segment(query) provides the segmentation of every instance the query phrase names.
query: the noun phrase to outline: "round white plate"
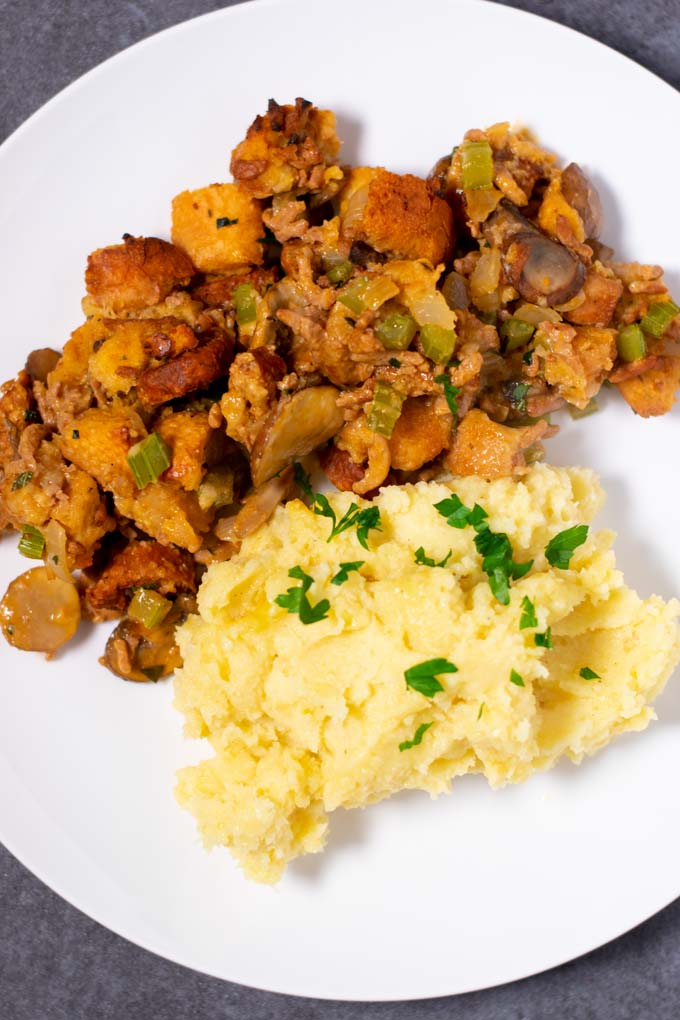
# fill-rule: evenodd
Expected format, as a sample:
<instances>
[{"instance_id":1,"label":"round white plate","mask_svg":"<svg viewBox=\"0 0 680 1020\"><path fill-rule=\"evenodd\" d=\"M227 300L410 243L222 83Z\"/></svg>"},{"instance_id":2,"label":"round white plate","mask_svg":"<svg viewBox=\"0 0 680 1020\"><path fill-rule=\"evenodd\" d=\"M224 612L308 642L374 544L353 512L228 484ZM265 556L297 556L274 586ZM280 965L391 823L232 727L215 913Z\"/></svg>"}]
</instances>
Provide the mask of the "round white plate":
<instances>
[{"instance_id":1,"label":"round white plate","mask_svg":"<svg viewBox=\"0 0 680 1020\"><path fill-rule=\"evenodd\" d=\"M297 863L274 890L246 882L225 851L203 852L190 817L173 803L174 769L208 750L184 743L169 684L127 685L97 665L109 627L89 631L52 664L0 645L0 834L12 852L61 895L106 926L163 956L223 978L280 992L348 999L404 999L463 992L527 976L594 948L648 917L680 893L680 828L676 790L680 763L680 691L676 680L658 703L660 721L643 734L625 738L578 769L566 764L519 787L492 793L477 776L456 782L452 797L432 803L424 794L406 794L362 812L336 814L326 853ZM388 4L349 0L337 6L312 0L262 0L195 20L151 38L108 61L53 99L0 149L1 376L10 378L33 346L61 345L79 321L86 253L129 232L168 236L170 199L179 190L226 178L229 152L272 94L282 103L300 95L337 111L347 159L423 173L469 128L505 119L527 122L559 155L577 160L595 177L606 207L606 236L623 256L664 263L679 294L677 226L668 176L680 163L679 98L671 88L622 56L555 24L505 7L470 1L393 0ZM601 473L610 498L602 521L619 529L619 561L642 594L674 595L680 586L680 545L677 541L678 413L642 422L609 393L605 413L566 426L548 450L553 462L591 465ZM2 583L26 568L9 536L0 547ZM649 139L662 139L663 161L650 162Z\"/></svg>"}]
</instances>

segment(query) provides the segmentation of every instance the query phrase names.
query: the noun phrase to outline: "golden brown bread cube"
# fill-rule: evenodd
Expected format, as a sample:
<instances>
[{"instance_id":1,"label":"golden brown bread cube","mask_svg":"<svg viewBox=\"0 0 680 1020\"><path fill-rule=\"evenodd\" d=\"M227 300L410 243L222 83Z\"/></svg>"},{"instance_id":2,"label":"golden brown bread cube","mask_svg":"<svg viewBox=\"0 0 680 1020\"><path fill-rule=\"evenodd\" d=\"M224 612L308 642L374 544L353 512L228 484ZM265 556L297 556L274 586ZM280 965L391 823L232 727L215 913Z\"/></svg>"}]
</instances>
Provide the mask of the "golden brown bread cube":
<instances>
[{"instance_id":1,"label":"golden brown bread cube","mask_svg":"<svg viewBox=\"0 0 680 1020\"><path fill-rule=\"evenodd\" d=\"M193 553L198 551L202 544L201 534L208 530L211 522L211 514L201 509L196 494L183 491L170 484L161 481L151 484L131 495L113 495L116 509L120 515L132 519L139 528L164 545L176 545Z\"/></svg>"},{"instance_id":2,"label":"golden brown bread cube","mask_svg":"<svg viewBox=\"0 0 680 1020\"><path fill-rule=\"evenodd\" d=\"M235 179L244 191L256 198L265 198L291 190L299 194L322 190L334 179L342 179L342 170L333 164L339 151L340 143L335 130L335 116L331 111L318 109L306 100L297 97L295 105L280 105L271 99L265 116L257 116L247 131L246 138L233 150L230 169Z\"/></svg>"},{"instance_id":3,"label":"golden brown bread cube","mask_svg":"<svg viewBox=\"0 0 680 1020\"><path fill-rule=\"evenodd\" d=\"M262 220L262 203L248 195L235 184L219 182L197 190L185 191L174 197L172 204L172 241L188 254L196 268L204 272L221 272L242 264L259 265L263 262L263 246L261 242L264 232Z\"/></svg>"},{"instance_id":4,"label":"golden brown bread cube","mask_svg":"<svg viewBox=\"0 0 680 1020\"><path fill-rule=\"evenodd\" d=\"M390 450L392 468L405 471L414 471L438 456L447 445L451 437L453 417L444 400L435 396L424 396L409 399L405 401L388 442Z\"/></svg>"},{"instance_id":5,"label":"golden brown bread cube","mask_svg":"<svg viewBox=\"0 0 680 1020\"><path fill-rule=\"evenodd\" d=\"M183 551L162 545L154 541L132 541L115 552L92 586L86 590L86 603L92 618L105 618L113 613L124 613L130 599L130 590L139 587L150 587L163 596L181 591L195 592L196 586L194 562L189 554Z\"/></svg>"},{"instance_id":6,"label":"golden brown bread cube","mask_svg":"<svg viewBox=\"0 0 680 1020\"><path fill-rule=\"evenodd\" d=\"M680 356L665 356L658 359L656 366L641 374L618 383L618 387L623 397L635 413L643 417L660 416L671 410L676 398L676 393L680 384Z\"/></svg>"},{"instance_id":7,"label":"golden brown bread cube","mask_svg":"<svg viewBox=\"0 0 680 1020\"><path fill-rule=\"evenodd\" d=\"M151 364L153 360L176 356L197 346L198 338L186 323L168 317L160 319L149 319L105 320L105 325L110 334L102 343L96 344L89 359L88 368L90 379L100 385L109 397L128 393L137 383L141 375Z\"/></svg>"},{"instance_id":8,"label":"golden brown bread cube","mask_svg":"<svg viewBox=\"0 0 680 1020\"><path fill-rule=\"evenodd\" d=\"M444 200L438 197L426 181L410 174L398 175L381 168L358 167L353 170L341 194L340 214L341 220L341 235L345 240L362 242L379 252L405 259L424 259L435 265L448 259L451 255L455 238L452 209Z\"/></svg>"},{"instance_id":9,"label":"golden brown bread cube","mask_svg":"<svg viewBox=\"0 0 680 1020\"><path fill-rule=\"evenodd\" d=\"M154 430L158 432L171 449L171 464L163 475L164 481L173 482L189 492L198 489L204 476L206 463L217 460L226 440L222 430L213 429L209 423L209 411L185 410L164 415L154 426Z\"/></svg>"},{"instance_id":10,"label":"golden brown bread cube","mask_svg":"<svg viewBox=\"0 0 680 1020\"><path fill-rule=\"evenodd\" d=\"M135 237L125 234L123 244L98 249L89 256L85 276L85 281L88 295L99 309L105 314L114 316L120 313L139 310L162 302L174 288L188 285L195 272L194 266L185 252L166 241L153 237Z\"/></svg>"},{"instance_id":11,"label":"golden brown bread cube","mask_svg":"<svg viewBox=\"0 0 680 1020\"><path fill-rule=\"evenodd\" d=\"M453 445L444 459L444 466L456 476L478 475L488 479L521 475L527 470L523 451L538 441L550 427L547 421L542 419L532 425L520 427L508 427L493 421L481 410L472 409L461 421L455 434Z\"/></svg>"},{"instance_id":12,"label":"golden brown bread cube","mask_svg":"<svg viewBox=\"0 0 680 1020\"><path fill-rule=\"evenodd\" d=\"M130 448L145 437L147 433L141 419L131 408L90 408L76 418L54 439L64 457L95 478L103 489L117 493L134 493L137 487L127 460Z\"/></svg>"}]
</instances>

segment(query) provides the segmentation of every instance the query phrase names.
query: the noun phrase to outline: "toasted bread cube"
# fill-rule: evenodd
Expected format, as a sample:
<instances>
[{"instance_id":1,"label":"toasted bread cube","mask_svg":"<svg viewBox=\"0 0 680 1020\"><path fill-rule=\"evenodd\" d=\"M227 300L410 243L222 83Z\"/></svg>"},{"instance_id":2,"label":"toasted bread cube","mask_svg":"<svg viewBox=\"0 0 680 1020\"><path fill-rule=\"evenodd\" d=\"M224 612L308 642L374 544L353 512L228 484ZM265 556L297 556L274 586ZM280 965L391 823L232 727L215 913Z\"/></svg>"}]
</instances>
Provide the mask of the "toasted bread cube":
<instances>
[{"instance_id":1,"label":"toasted bread cube","mask_svg":"<svg viewBox=\"0 0 680 1020\"><path fill-rule=\"evenodd\" d=\"M659 358L655 366L637 376L618 383L618 387L623 397L636 414L644 418L664 415L673 407L680 382L680 356L665 356Z\"/></svg>"},{"instance_id":2,"label":"toasted bread cube","mask_svg":"<svg viewBox=\"0 0 680 1020\"><path fill-rule=\"evenodd\" d=\"M175 288L187 286L195 272L194 267L185 253L166 241L153 237L135 237L125 234L123 243L96 250L88 257L85 279L88 296L101 311L108 315L115 315L132 311L139 311L163 301Z\"/></svg>"},{"instance_id":3,"label":"toasted bread cube","mask_svg":"<svg viewBox=\"0 0 680 1020\"><path fill-rule=\"evenodd\" d=\"M172 201L172 241L187 253L196 267L203 272L219 272L243 264L260 265L263 260L263 247L260 241L264 234L262 218L262 203L246 194L235 184L226 183L210 185L200 189L180 193Z\"/></svg>"},{"instance_id":4,"label":"toasted bread cube","mask_svg":"<svg viewBox=\"0 0 680 1020\"><path fill-rule=\"evenodd\" d=\"M405 259L424 259L435 265L448 259L452 253L455 236L452 210L444 200L435 195L431 187L425 180L409 174L398 175L381 168L358 167L352 170L349 180L342 193L340 206L341 234L345 240L364 242L376 251Z\"/></svg>"}]
</instances>

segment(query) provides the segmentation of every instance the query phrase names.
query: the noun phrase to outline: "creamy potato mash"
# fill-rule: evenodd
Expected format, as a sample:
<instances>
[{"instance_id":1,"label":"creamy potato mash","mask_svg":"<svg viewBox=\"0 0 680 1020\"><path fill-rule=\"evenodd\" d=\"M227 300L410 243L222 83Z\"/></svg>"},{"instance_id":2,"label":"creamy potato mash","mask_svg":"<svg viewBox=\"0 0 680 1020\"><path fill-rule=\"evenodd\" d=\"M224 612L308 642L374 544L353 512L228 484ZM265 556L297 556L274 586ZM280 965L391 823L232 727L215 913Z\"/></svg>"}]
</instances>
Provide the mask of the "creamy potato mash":
<instances>
[{"instance_id":1,"label":"creamy potato mash","mask_svg":"<svg viewBox=\"0 0 680 1020\"><path fill-rule=\"evenodd\" d=\"M368 531L364 550L353 526L327 541L333 523L296 500L278 509L268 524L245 541L239 556L209 568L199 592L199 611L178 632L185 666L176 675L176 707L185 714L187 736L208 739L214 754L179 774L177 797L195 816L206 845L226 845L250 877L264 882L278 881L291 858L323 849L333 809L363 806L409 787L437 795L448 790L453 777L481 770L493 786L520 781L564 755L576 763L623 731L643 729L654 714L651 706L680 655L677 602L638 598L615 567L611 531L593 532L570 553L568 567L550 566L544 549L557 534L592 520L604 497L591 471L535 466L521 481L469 478L385 488L371 505L344 493L329 498L339 520L353 502L379 508L381 529ZM529 572L510 582L508 605L499 602L482 567L474 526L453 527L435 506L454 491L466 508L483 507L490 532L508 534L515 563L534 562ZM306 600L315 621L304 624L295 606ZM291 599L275 600L296 587L306 590Z\"/></svg>"}]
</instances>

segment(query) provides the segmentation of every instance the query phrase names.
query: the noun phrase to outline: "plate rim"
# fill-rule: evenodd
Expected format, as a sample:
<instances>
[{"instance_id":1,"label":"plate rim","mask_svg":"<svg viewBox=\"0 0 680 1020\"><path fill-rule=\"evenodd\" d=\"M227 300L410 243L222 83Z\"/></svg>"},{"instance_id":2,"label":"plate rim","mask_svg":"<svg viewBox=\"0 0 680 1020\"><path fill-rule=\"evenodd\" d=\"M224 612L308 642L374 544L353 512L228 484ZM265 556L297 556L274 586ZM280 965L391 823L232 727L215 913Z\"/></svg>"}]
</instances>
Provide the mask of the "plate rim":
<instances>
[{"instance_id":1,"label":"plate rim","mask_svg":"<svg viewBox=\"0 0 680 1020\"><path fill-rule=\"evenodd\" d=\"M677 891L669 897L664 894L662 899L632 925L618 929L604 941L595 935L575 956L568 952L546 966L530 967L511 978L503 978L482 984L477 981L454 992L440 991L408 997L383 995L367 997L348 994L340 999L334 996L266 983L247 984L238 978L221 973L183 960L174 952L154 947L152 940L131 935L121 929L121 924L101 920L100 911L81 905L82 895L68 889L68 880L47 878L48 868L37 862L32 847L19 849L5 825L5 817L0 814L0 841L14 858L52 892L86 917L128 942L160 958L208 977L273 994L295 996L310 1000L345 1002L411 1002L450 997L482 991L525 980L579 959L636 929L673 903L680 895L680 877ZM313 6L315 0L239 0L231 5L183 19L118 50L80 75L57 92L19 124L0 144L0 170L6 157L55 109L114 65L124 63L131 55L157 44L161 38L171 34L178 34L197 23L228 18L236 11L287 6L291 8ZM677 98L678 90L659 75L628 55L575 28L540 14L491 0L424 0L430 7L439 8L445 17L452 7L467 8L493 8L509 18L523 21L530 19L550 25L557 34L566 33L623 61L634 74L641 74ZM32 804L36 804L35 798L12 768L8 759L0 752L1 777L24 791ZM11 775L6 777L5 767Z\"/></svg>"}]
</instances>

